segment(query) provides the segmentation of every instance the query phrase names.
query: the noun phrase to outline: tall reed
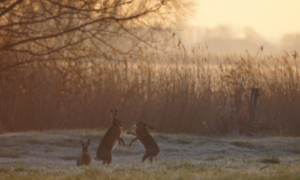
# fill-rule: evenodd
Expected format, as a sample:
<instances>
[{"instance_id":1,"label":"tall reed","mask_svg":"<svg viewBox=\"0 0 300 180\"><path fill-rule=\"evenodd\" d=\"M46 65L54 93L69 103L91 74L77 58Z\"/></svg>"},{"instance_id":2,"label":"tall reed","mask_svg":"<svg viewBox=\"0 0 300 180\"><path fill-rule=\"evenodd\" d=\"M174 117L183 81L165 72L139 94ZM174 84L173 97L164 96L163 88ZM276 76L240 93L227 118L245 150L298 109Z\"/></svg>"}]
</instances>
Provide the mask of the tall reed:
<instances>
[{"instance_id":1,"label":"tall reed","mask_svg":"<svg viewBox=\"0 0 300 180\"><path fill-rule=\"evenodd\" d=\"M219 57L211 54L206 46L186 47L178 41L165 53L144 47L140 47L140 55L115 55L117 60L113 61L88 60L79 62L49 62L37 61L0 72L0 126L10 131L43 130L57 128L107 128L110 123L109 111L112 107L117 109L124 128L130 128L137 120L143 120L153 125L158 132L171 133L184 133L202 135L219 135L236 132L243 133L249 133L262 132L287 135L300 135L300 116L299 65L299 58L296 52L288 53L281 57L266 56L261 48L255 57L248 54ZM257 117L254 121L250 121L249 114L250 90L253 86L260 89L258 104ZM9 62L18 61L18 57L11 54L1 54L1 59L9 59Z\"/></svg>"}]
</instances>

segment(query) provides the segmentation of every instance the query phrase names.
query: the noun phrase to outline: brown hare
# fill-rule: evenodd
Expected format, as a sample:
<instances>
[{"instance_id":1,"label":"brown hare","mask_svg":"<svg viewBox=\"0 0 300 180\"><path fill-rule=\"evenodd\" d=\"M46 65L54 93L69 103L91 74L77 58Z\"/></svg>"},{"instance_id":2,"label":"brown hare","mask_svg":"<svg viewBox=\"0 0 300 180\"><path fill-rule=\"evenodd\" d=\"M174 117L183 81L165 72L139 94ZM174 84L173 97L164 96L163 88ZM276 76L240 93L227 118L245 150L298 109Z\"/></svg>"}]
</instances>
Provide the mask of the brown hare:
<instances>
[{"instance_id":1,"label":"brown hare","mask_svg":"<svg viewBox=\"0 0 300 180\"><path fill-rule=\"evenodd\" d=\"M91 163L92 159L92 157L88 149L88 148L90 144L91 139L90 139L84 144L80 139L80 141L82 145L82 152L80 156L78 157L77 162L77 166L85 165L89 165Z\"/></svg>"},{"instance_id":2,"label":"brown hare","mask_svg":"<svg viewBox=\"0 0 300 180\"><path fill-rule=\"evenodd\" d=\"M149 129L154 129L154 127L142 121L138 121L135 125L136 129L135 128L135 133L129 132L126 133L129 134L136 136L136 138L135 138L131 141L130 146L132 146L135 141L138 140L141 142L144 147L146 151L142 159L142 162L144 162L148 157L151 163L152 163L153 158L158 156L159 152L160 154L160 149L158 145L154 139L149 133L146 127L151 128Z\"/></svg>"},{"instance_id":3,"label":"brown hare","mask_svg":"<svg viewBox=\"0 0 300 180\"><path fill-rule=\"evenodd\" d=\"M122 146L122 145L125 146L125 144L122 138L120 137L121 135L122 124L121 121L116 118L116 110L111 110L112 124L112 126L108 129L98 147L97 152L97 156L95 160L102 161L103 161L103 164L110 164L112 160L112 151L118 140L119 145Z\"/></svg>"}]
</instances>

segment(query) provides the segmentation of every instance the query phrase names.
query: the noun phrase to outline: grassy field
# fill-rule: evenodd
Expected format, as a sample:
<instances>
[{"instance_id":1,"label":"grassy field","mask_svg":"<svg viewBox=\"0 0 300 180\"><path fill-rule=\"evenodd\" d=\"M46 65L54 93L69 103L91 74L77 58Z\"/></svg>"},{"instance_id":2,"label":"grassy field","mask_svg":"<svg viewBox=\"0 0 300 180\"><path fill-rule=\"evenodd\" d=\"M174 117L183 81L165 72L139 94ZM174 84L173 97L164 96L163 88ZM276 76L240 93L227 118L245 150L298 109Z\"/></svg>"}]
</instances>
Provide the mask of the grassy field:
<instances>
[{"instance_id":1,"label":"grassy field","mask_svg":"<svg viewBox=\"0 0 300 180\"><path fill-rule=\"evenodd\" d=\"M144 149L139 143L135 143L133 147L124 147L116 146L113 152L113 160L111 166L103 166L99 161L92 161L92 165L85 167L76 167L76 160L81 152L80 138L85 141L91 137L90 153L95 157L97 147L105 131L95 130L52 130L54 131L0 134L0 179L116 179L256 179L300 179L300 138L276 137L256 136L252 138L234 135L221 137L212 137L190 136L182 134L176 134L176 135L153 133L154 138L156 139L161 149L160 155L151 165L148 160L146 163L141 163L141 159L144 153ZM127 135L122 135L127 146L132 138Z\"/></svg>"}]
</instances>

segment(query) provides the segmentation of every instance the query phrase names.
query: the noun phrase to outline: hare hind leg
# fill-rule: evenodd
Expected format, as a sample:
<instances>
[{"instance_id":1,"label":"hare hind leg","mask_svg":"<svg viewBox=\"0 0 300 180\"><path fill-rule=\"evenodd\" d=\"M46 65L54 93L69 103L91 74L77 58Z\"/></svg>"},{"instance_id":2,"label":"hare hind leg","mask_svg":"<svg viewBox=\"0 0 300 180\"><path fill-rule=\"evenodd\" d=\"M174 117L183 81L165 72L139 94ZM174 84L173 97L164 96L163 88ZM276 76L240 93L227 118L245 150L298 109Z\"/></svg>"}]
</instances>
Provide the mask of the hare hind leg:
<instances>
[{"instance_id":1,"label":"hare hind leg","mask_svg":"<svg viewBox=\"0 0 300 180\"><path fill-rule=\"evenodd\" d=\"M106 157L106 163L109 165L111 163L112 159L112 154L110 152L109 156Z\"/></svg>"},{"instance_id":2,"label":"hare hind leg","mask_svg":"<svg viewBox=\"0 0 300 180\"><path fill-rule=\"evenodd\" d=\"M155 157L151 156L153 157L149 157L149 161L152 163L153 162L153 158Z\"/></svg>"},{"instance_id":3,"label":"hare hind leg","mask_svg":"<svg viewBox=\"0 0 300 180\"><path fill-rule=\"evenodd\" d=\"M142 164L147 158L151 158L149 159L152 164L152 159L158 155L156 154L153 155L152 153L146 152L143 157L142 160Z\"/></svg>"},{"instance_id":4,"label":"hare hind leg","mask_svg":"<svg viewBox=\"0 0 300 180\"><path fill-rule=\"evenodd\" d=\"M108 152L108 153L103 154L101 160L103 160L103 165L106 164L110 165L109 164L111 163L112 159L112 154Z\"/></svg>"},{"instance_id":5,"label":"hare hind leg","mask_svg":"<svg viewBox=\"0 0 300 180\"><path fill-rule=\"evenodd\" d=\"M106 165L110 165L110 164L112 160L113 159L108 159L110 160L103 160L103 165L108 164Z\"/></svg>"},{"instance_id":6,"label":"hare hind leg","mask_svg":"<svg viewBox=\"0 0 300 180\"><path fill-rule=\"evenodd\" d=\"M79 157L77 160L77 166L80 166L81 164Z\"/></svg>"},{"instance_id":7,"label":"hare hind leg","mask_svg":"<svg viewBox=\"0 0 300 180\"><path fill-rule=\"evenodd\" d=\"M148 157L149 159L149 160L152 164L153 158L154 158L158 156L159 152L159 151L151 149L147 151L146 151L145 155L143 157L142 162L144 162Z\"/></svg>"},{"instance_id":8,"label":"hare hind leg","mask_svg":"<svg viewBox=\"0 0 300 180\"><path fill-rule=\"evenodd\" d=\"M158 154L154 154L154 155L149 156L149 160L152 164L153 161L153 157L154 158L158 156Z\"/></svg>"},{"instance_id":9,"label":"hare hind leg","mask_svg":"<svg viewBox=\"0 0 300 180\"><path fill-rule=\"evenodd\" d=\"M148 160L152 163L153 162L153 158L157 156L156 155L154 156L145 156L145 154L142 160L142 164L148 157L150 159Z\"/></svg>"},{"instance_id":10,"label":"hare hind leg","mask_svg":"<svg viewBox=\"0 0 300 180\"><path fill-rule=\"evenodd\" d=\"M149 156L146 155L148 154L145 154L142 159L142 164Z\"/></svg>"}]
</instances>

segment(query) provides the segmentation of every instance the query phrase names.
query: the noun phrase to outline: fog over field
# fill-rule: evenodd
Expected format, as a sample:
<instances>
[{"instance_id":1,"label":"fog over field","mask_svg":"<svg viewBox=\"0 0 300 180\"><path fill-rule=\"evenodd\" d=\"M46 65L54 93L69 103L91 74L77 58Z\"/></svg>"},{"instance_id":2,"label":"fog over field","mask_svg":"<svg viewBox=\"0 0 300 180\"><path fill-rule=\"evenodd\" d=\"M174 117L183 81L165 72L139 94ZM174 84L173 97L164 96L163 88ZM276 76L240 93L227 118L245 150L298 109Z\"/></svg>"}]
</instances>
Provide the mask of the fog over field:
<instances>
[{"instance_id":1,"label":"fog over field","mask_svg":"<svg viewBox=\"0 0 300 180\"><path fill-rule=\"evenodd\" d=\"M265 55L281 55L285 52L296 51L300 52L300 33L295 33L287 34L281 37L279 41L272 41L265 38L257 32L253 28L247 27L243 28L239 28L232 26L220 25L214 28L203 27L199 27L194 25L189 25L182 27L181 35L183 43L188 46L207 45L209 51L213 54L221 55L236 54L246 54L247 50L251 55L255 55L257 53L261 46L263 46Z\"/></svg>"},{"instance_id":2,"label":"fog over field","mask_svg":"<svg viewBox=\"0 0 300 180\"><path fill-rule=\"evenodd\" d=\"M190 43L191 45L207 43L211 53L217 53L225 55L229 53L235 54L244 53L247 49L251 55L256 54L259 47L263 45L266 54L268 55L272 52L272 55L281 54L283 50L290 51L299 51L300 26L297 22L300 15L299 9L300 5L300 2L295 0L284 1L278 0L266 0L262 1L258 0L247 1L227 0L195 0L193 8L193 17L188 19L185 23L179 24L183 30L183 36L184 42Z\"/></svg>"}]
</instances>

